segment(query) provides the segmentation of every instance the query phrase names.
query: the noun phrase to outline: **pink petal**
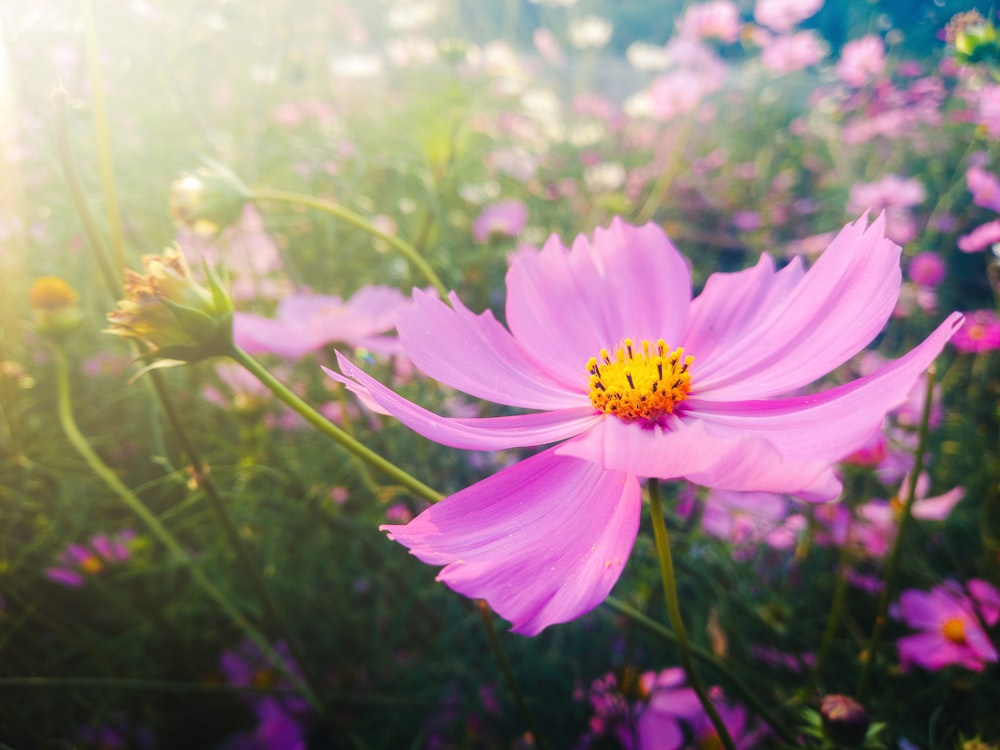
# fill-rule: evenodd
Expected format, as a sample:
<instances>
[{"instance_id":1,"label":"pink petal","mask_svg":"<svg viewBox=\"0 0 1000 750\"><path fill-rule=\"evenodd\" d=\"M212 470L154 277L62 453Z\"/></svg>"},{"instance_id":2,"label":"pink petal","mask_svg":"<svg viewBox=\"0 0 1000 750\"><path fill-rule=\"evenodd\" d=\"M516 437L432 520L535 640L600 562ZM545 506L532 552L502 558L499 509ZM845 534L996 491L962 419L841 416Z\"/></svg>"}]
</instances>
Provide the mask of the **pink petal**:
<instances>
[{"instance_id":1,"label":"pink petal","mask_svg":"<svg viewBox=\"0 0 1000 750\"><path fill-rule=\"evenodd\" d=\"M905 355L870 375L820 393L784 399L719 403L693 398L684 403L687 409L682 418L703 421L715 428L722 428L735 437L759 436L775 446L784 461L789 464L838 461L866 443L879 428L885 414L906 401L909 391L962 323L962 315L954 312L923 342Z\"/></svg>"},{"instance_id":2,"label":"pink petal","mask_svg":"<svg viewBox=\"0 0 1000 750\"><path fill-rule=\"evenodd\" d=\"M935 671L951 664L964 664L968 657L963 648L952 643L936 632L914 634L900 638L897 643L901 660L905 663L913 663L930 670ZM982 669L981 664L978 669Z\"/></svg>"},{"instance_id":3,"label":"pink petal","mask_svg":"<svg viewBox=\"0 0 1000 750\"><path fill-rule=\"evenodd\" d=\"M839 494L840 486L825 463L803 462L796 464L785 462L775 448L761 435L717 434L698 421L674 420L669 429L643 427L635 423L626 424L613 417L608 417L580 436L557 447L558 454L576 456L599 464L607 468L641 476L668 479L683 477L700 485L730 490L793 493L811 500L827 500Z\"/></svg>"},{"instance_id":4,"label":"pink petal","mask_svg":"<svg viewBox=\"0 0 1000 750\"><path fill-rule=\"evenodd\" d=\"M975 601L987 625L992 627L1000 618L1000 592L985 580L979 579L970 579L967 583L967 589Z\"/></svg>"},{"instance_id":5,"label":"pink petal","mask_svg":"<svg viewBox=\"0 0 1000 750\"><path fill-rule=\"evenodd\" d=\"M321 347L324 342L322 338L306 326L289 326L286 322L248 313L235 312L233 316L233 336L235 344L250 354L272 353L290 359L299 358Z\"/></svg>"},{"instance_id":6,"label":"pink petal","mask_svg":"<svg viewBox=\"0 0 1000 750\"><path fill-rule=\"evenodd\" d=\"M485 599L497 613L512 623L514 632L533 636L548 626L577 618L602 602L620 575L637 534L641 504L638 480L621 472L606 471L593 464L557 455L551 449L516 464L434 505L405 526L386 525L381 527L422 561L435 565L445 565L437 578L464 596Z\"/></svg>"},{"instance_id":7,"label":"pink petal","mask_svg":"<svg viewBox=\"0 0 1000 750\"><path fill-rule=\"evenodd\" d=\"M884 237L885 218L881 215L869 228L865 217L844 227L798 284L779 300L774 300L766 315L759 316L752 329L745 329L739 339L731 341L725 352L712 357L704 364L699 363L699 352L691 347L687 352L695 357L693 374L699 398L707 400L730 400L748 398L764 398L789 392L812 382L831 371L861 350L881 331L896 305L901 283L900 248Z\"/></svg>"},{"instance_id":8,"label":"pink petal","mask_svg":"<svg viewBox=\"0 0 1000 750\"><path fill-rule=\"evenodd\" d=\"M650 706L643 711L638 718L636 729L638 734L638 750L678 750L683 744L684 736L677 717L671 714L658 712Z\"/></svg>"},{"instance_id":9,"label":"pink petal","mask_svg":"<svg viewBox=\"0 0 1000 750\"><path fill-rule=\"evenodd\" d=\"M955 505L964 498L964 488L957 487L939 496L914 501L911 512L914 517L923 520L935 520L939 521L947 519Z\"/></svg>"},{"instance_id":10,"label":"pink petal","mask_svg":"<svg viewBox=\"0 0 1000 750\"><path fill-rule=\"evenodd\" d=\"M939 589L929 592L909 588L900 595L899 604L899 613L905 623L914 629L937 630L956 608L955 603Z\"/></svg>"},{"instance_id":11,"label":"pink petal","mask_svg":"<svg viewBox=\"0 0 1000 750\"><path fill-rule=\"evenodd\" d=\"M497 450L538 445L560 441L584 431L600 420L590 404L571 409L492 418L450 418L439 416L403 398L355 366L345 357L337 351L338 360L343 376L324 368L328 375L347 386L365 401L369 399L388 414L393 416L419 434L433 441L453 447L478 450Z\"/></svg>"},{"instance_id":12,"label":"pink petal","mask_svg":"<svg viewBox=\"0 0 1000 750\"><path fill-rule=\"evenodd\" d=\"M607 230L597 229L592 242L581 234L568 251L554 235L536 255L519 255L507 273L507 322L515 338L528 354L572 389L588 382L585 369L588 358L597 356L602 348L612 348L626 338L654 341L662 338L675 347L686 327L690 295L690 274L687 263L660 228L651 224L636 228L614 219Z\"/></svg>"},{"instance_id":13,"label":"pink petal","mask_svg":"<svg viewBox=\"0 0 1000 750\"><path fill-rule=\"evenodd\" d=\"M406 354L420 370L430 377L471 395L505 405L546 410L578 406L587 402L588 377L582 362L575 383L570 389L557 381L531 359L489 310L478 316L466 309L454 294L450 295L451 308L430 294L415 289L413 306L400 312L397 327Z\"/></svg>"}]
</instances>

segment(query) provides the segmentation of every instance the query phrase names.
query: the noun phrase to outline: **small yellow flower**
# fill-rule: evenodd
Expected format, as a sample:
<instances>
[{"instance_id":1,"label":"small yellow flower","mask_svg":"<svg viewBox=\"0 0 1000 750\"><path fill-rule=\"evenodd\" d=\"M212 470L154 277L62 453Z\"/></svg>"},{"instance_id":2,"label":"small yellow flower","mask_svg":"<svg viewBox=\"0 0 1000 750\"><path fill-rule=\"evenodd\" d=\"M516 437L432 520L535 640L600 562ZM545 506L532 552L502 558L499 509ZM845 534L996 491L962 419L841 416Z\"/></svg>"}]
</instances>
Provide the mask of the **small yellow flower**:
<instances>
[{"instance_id":1,"label":"small yellow flower","mask_svg":"<svg viewBox=\"0 0 1000 750\"><path fill-rule=\"evenodd\" d=\"M34 312L38 331L44 334L57 336L74 331L83 319L79 307L79 296L68 282L57 276L43 276L35 279L30 291L30 299Z\"/></svg>"}]
</instances>

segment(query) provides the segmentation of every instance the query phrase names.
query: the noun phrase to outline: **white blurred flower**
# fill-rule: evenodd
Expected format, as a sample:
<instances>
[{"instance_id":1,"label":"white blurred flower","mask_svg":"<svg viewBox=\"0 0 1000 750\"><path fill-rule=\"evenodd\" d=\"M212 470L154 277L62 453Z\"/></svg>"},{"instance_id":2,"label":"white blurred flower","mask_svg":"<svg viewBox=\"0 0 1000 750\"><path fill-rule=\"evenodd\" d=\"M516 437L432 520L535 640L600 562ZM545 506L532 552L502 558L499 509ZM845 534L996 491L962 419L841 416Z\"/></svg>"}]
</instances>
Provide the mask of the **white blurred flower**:
<instances>
[{"instance_id":1,"label":"white blurred flower","mask_svg":"<svg viewBox=\"0 0 1000 750\"><path fill-rule=\"evenodd\" d=\"M577 4L578 0L529 0L532 4L549 6L552 7L570 7Z\"/></svg>"},{"instance_id":2,"label":"white blurred flower","mask_svg":"<svg viewBox=\"0 0 1000 750\"><path fill-rule=\"evenodd\" d=\"M396 31L412 31L424 28L434 20L438 12L437 3L432 0L412 0L398 3L389 9L387 17L387 23L390 28Z\"/></svg>"},{"instance_id":3,"label":"white blurred flower","mask_svg":"<svg viewBox=\"0 0 1000 750\"><path fill-rule=\"evenodd\" d=\"M631 118L647 118L652 116L654 110L652 94L647 89L634 94L626 99L623 104L623 110L626 115Z\"/></svg>"},{"instance_id":4,"label":"white blurred flower","mask_svg":"<svg viewBox=\"0 0 1000 750\"><path fill-rule=\"evenodd\" d=\"M627 175L625 167L619 162L603 162L594 165L584 170L583 179L589 191L594 192L609 192L617 190L625 184Z\"/></svg>"},{"instance_id":5,"label":"white blurred flower","mask_svg":"<svg viewBox=\"0 0 1000 750\"><path fill-rule=\"evenodd\" d=\"M418 36L407 36L388 39L385 43L385 50L389 61L398 67L403 67L413 64L428 64L436 60L438 56L438 50L433 40L426 36L420 35Z\"/></svg>"},{"instance_id":6,"label":"white blurred flower","mask_svg":"<svg viewBox=\"0 0 1000 750\"><path fill-rule=\"evenodd\" d=\"M607 44L611 37L613 28L610 22L603 18L595 15L588 15L572 20L569 26L568 33L571 44L578 49L600 48Z\"/></svg>"},{"instance_id":7,"label":"white blurred flower","mask_svg":"<svg viewBox=\"0 0 1000 750\"><path fill-rule=\"evenodd\" d=\"M606 133L606 129L601 122L594 120L575 122L568 128L567 137L568 143L575 147L579 148L594 145L600 142L604 137Z\"/></svg>"},{"instance_id":8,"label":"white blurred flower","mask_svg":"<svg viewBox=\"0 0 1000 750\"><path fill-rule=\"evenodd\" d=\"M371 78L379 75L383 70L383 64L380 56L374 53L363 53L359 52L336 56L330 60L330 71L335 77L359 79L364 78Z\"/></svg>"},{"instance_id":9,"label":"white blurred flower","mask_svg":"<svg viewBox=\"0 0 1000 750\"><path fill-rule=\"evenodd\" d=\"M626 57L631 65L638 70L663 70L670 66L671 59L664 45L655 45L643 42L635 42L626 49Z\"/></svg>"}]
</instances>

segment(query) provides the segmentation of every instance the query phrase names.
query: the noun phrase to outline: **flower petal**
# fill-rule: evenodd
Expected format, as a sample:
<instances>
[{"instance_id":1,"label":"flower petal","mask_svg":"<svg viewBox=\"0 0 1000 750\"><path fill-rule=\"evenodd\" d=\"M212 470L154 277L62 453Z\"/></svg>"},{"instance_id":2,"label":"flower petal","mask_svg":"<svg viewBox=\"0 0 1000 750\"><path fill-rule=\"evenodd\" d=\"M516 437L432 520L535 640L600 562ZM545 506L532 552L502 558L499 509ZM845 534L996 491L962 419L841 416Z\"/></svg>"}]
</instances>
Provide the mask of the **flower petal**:
<instances>
[{"instance_id":1,"label":"flower petal","mask_svg":"<svg viewBox=\"0 0 1000 750\"><path fill-rule=\"evenodd\" d=\"M515 338L532 357L571 387L588 382L585 366L589 358L597 356L602 348L611 348L626 338L654 341L661 338L676 347L687 324L690 295L690 274L687 263L660 228L652 224L636 228L615 219L607 230L597 228L592 242L581 234L570 251L554 235L536 255L520 255L507 274L506 320Z\"/></svg>"},{"instance_id":2,"label":"flower petal","mask_svg":"<svg viewBox=\"0 0 1000 750\"><path fill-rule=\"evenodd\" d=\"M546 410L577 406L586 401L588 379L582 362L573 388L569 388L557 381L523 351L521 347L488 310L479 316L466 309L453 293L450 297L452 308L425 291L414 290L413 306L401 311L397 320L397 329L406 354L417 367L428 376L471 395L505 405Z\"/></svg>"},{"instance_id":3,"label":"flower petal","mask_svg":"<svg viewBox=\"0 0 1000 750\"><path fill-rule=\"evenodd\" d=\"M463 449L494 450L538 445L560 441L584 431L600 419L589 404L575 408L494 418L446 418L433 413L403 398L355 366L342 353L336 352L343 376L324 368L328 375L347 386L367 404L374 403L379 411L392 415L419 434L438 443Z\"/></svg>"},{"instance_id":4,"label":"flower petal","mask_svg":"<svg viewBox=\"0 0 1000 750\"><path fill-rule=\"evenodd\" d=\"M905 355L870 375L819 393L783 399L721 403L692 398L683 403L687 410L682 418L707 422L714 428L723 428L734 437L759 436L774 445L786 463L836 462L860 447L878 430L886 413L903 403L917 379L927 369L962 322L962 315L954 312L923 342Z\"/></svg>"},{"instance_id":5,"label":"flower petal","mask_svg":"<svg viewBox=\"0 0 1000 750\"><path fill-rule=\"evenodd\" d=\"M808 500L830 500L840 493L840 484L825 462L804 461L797 463L787 462L763 435L716 434L697 421L675 420L669 429L640 427L637 423L627 424L609 416L589 430L555 448L562 455L571 455L595 462L607 468L647 477L670 479L682 477L701 485L722 489L796 494Z\"/></svg>"},{"instance_id":6,"label":"flower petal","mask_svg":"<svg viewBox=\"0 0 1000 750\"><path fill-rule=\"evenodd\" d=\"M602 602L619 577L636 538L641 507L638 479L571 458L558 456L551 449L516 464L435 504L405 526L382 525L392 539L410 548L410 552L426 563L445 566L437 578L464 596L485 599L497 613L512 623L514 632L533 636L549 625L569 621L589 611Z\"/></svg>"},{"instance_id":7,"label":"flower petal","mask_svg":"<svg viewBox=\"0 0 1000 750\"><path fill-rule=\"evenodd\" d=\"M843 363L869 343L882 329L896 305L901 283L900 248L884 237L885 217L879 216L869 228L866 217L844 227L812 267L782 299L768 299L773 303L767 314L758 317L752 329L744 329L739 339L731 339L725 353L719 353L702 366L697 351L691 350L697 369L692 370L699 398L710 400L760 399L782 394L809 384Z\"/></svg>"}]
</instances>

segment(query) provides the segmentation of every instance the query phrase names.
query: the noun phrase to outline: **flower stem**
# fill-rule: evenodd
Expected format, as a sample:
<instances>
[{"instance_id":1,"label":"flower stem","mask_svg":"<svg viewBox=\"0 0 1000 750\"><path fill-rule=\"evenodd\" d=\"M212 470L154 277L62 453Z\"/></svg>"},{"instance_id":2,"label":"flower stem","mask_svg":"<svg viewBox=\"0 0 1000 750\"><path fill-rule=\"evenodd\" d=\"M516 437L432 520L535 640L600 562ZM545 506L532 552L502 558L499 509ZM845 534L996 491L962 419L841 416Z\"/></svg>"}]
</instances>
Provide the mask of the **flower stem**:
<instances>
[{"instance_id":1,"label":"flower stem","mask_svg":"<svg viewBox=\"0 0 1000 750\"><path fill-rule=\"evenodd\" d=\"M319 684L297 640L293 635L287 621L271 596L262 576L247 547L229 516L224 503L199 454L180 419L170 394L163 381L162 374L154 370L150 372L159 399L173 430L189 460L193 471L223 532L228 544L235 554L240 567L256 593L267 620L284 641L292 658L296 662L312 692L318 697L323 696ZM324 716L331 715L324 704Z\"/></svg>"},{"instance_id":2,"label":"flower stem","mask_svg":"<svg viewBox=\"0 0 1000 750\"><path fill-rule=\"evenodd\" d=\"M728 681L754 709L755 711L786 744L793 745L798 744L794 734L789 730L761 699L758 693L751 689L718 658L709 650L694 643L689 643L688 646L692 654L715 669L726 677ZM605 600L606 605L639 625L676 644L677 640L675 632L613 596L608 596Z\"/></svg>"},{"instance_id":3,"label":"flower stem","mask_svg":"<svg viewBox=\"0 0 1000 750\"><path fill-rule=\"evenodd\" d=\"M893 580L900 556L904 532L912 515L912 506L915 498L917 481L923 469L924 459L929 431L929 425L936 371L936 367L932 364L926 375L926 387L915 455L914 465L909 476L906 498L888 557L884 575L884 586L880 597L874 625L857 691L857 700L864 704L869 692L874 664L887 621Z\"/></svg>"},{"instance_id":4,"label":"flower stem","mask_svg":"<svg viewBox=\"0 0 1000 750\"><path fill-rule=\"evenodd\" d=\"M317 711L322 711L322 704L307 684L289 668L283 659L260 632L194 563L191 557L160 521L99 457L79 429L73 417L71 405L68 367L65 351L54 343L52 347L57 373L57 406L60 423L69 441L95 474L103 481L148 528L153 535L174 555L185 562L194 580L247 635L268 659L292 681Z\"/></svg>"},{"instance_id":5,"label":"flower stem","mask_svg":"<svg viewBox=\"0 0 1000 750\"><path fill-rule=\"evenodd\" d=\"M690 647L687 639L686 630L681 615L674 569L658 480L650 477L648 484L651 511L655 542L660 564L661 577L669 619L674 633L680 661L689 681L726 750L735 750L735 745L693 666Z\"/></svg>"},{"instance_id":6,"label":"flower stem","mask_svg":"<svg viewBox=\"0 0 1000 750\"><path fill-rule=\"evenodd\" d=\"M421 482L410 474L370 449L328 420L275 378L271 373L252 357L235 344L230 356L251 373L277 397L304 418L322 433L336 442L351 453L387 475L416 495L433 503L442 499L443 495Z\"/></svg>"},{"instance_id":7,"label":"flower stem","mask_svg":"<svg viewBox=\"0 0 1000 750\"><path fill-rule=\"evenodd\" d=\"M299 193L267 189L251 190L250 197L255 201L275 201L300 205L323 211L386 242L402 254L424 277L436 289L443 299L447 299L448 289L427 262L414 247L396 235L385 232L357 213L335 202Z\"/></svg>"},{"instance_id":8,"label":"flower stem","mask_svg":"<svg viewBox=\"0 0 1000 750\"><path fill-rule=\"evenodd\" d=\"M87 65L90 82L91 104L93 114L103 196L106 206L112 252L117 267L122 269L125 265L122 221L117 199L110 145L111 140L107 117L107 110L100 68L99 43L94 17L92 0L80 0L85 33Z\"/></svg>"},{"instance_id":9,"label":"flower stem","mask_svg":"<svg viewBox=\"0 0 1000 750\"><path fill-rule=\"evenodd\" d=\"M509 662L493 623L493 614L485 600L476 603L494 656L502 673L505 683L512 694L525 722L527 728L534 742L533 746L539 750L545 750L545 745L529 710L523 694L515 678Z\"/></svg>"}]
</instances>

